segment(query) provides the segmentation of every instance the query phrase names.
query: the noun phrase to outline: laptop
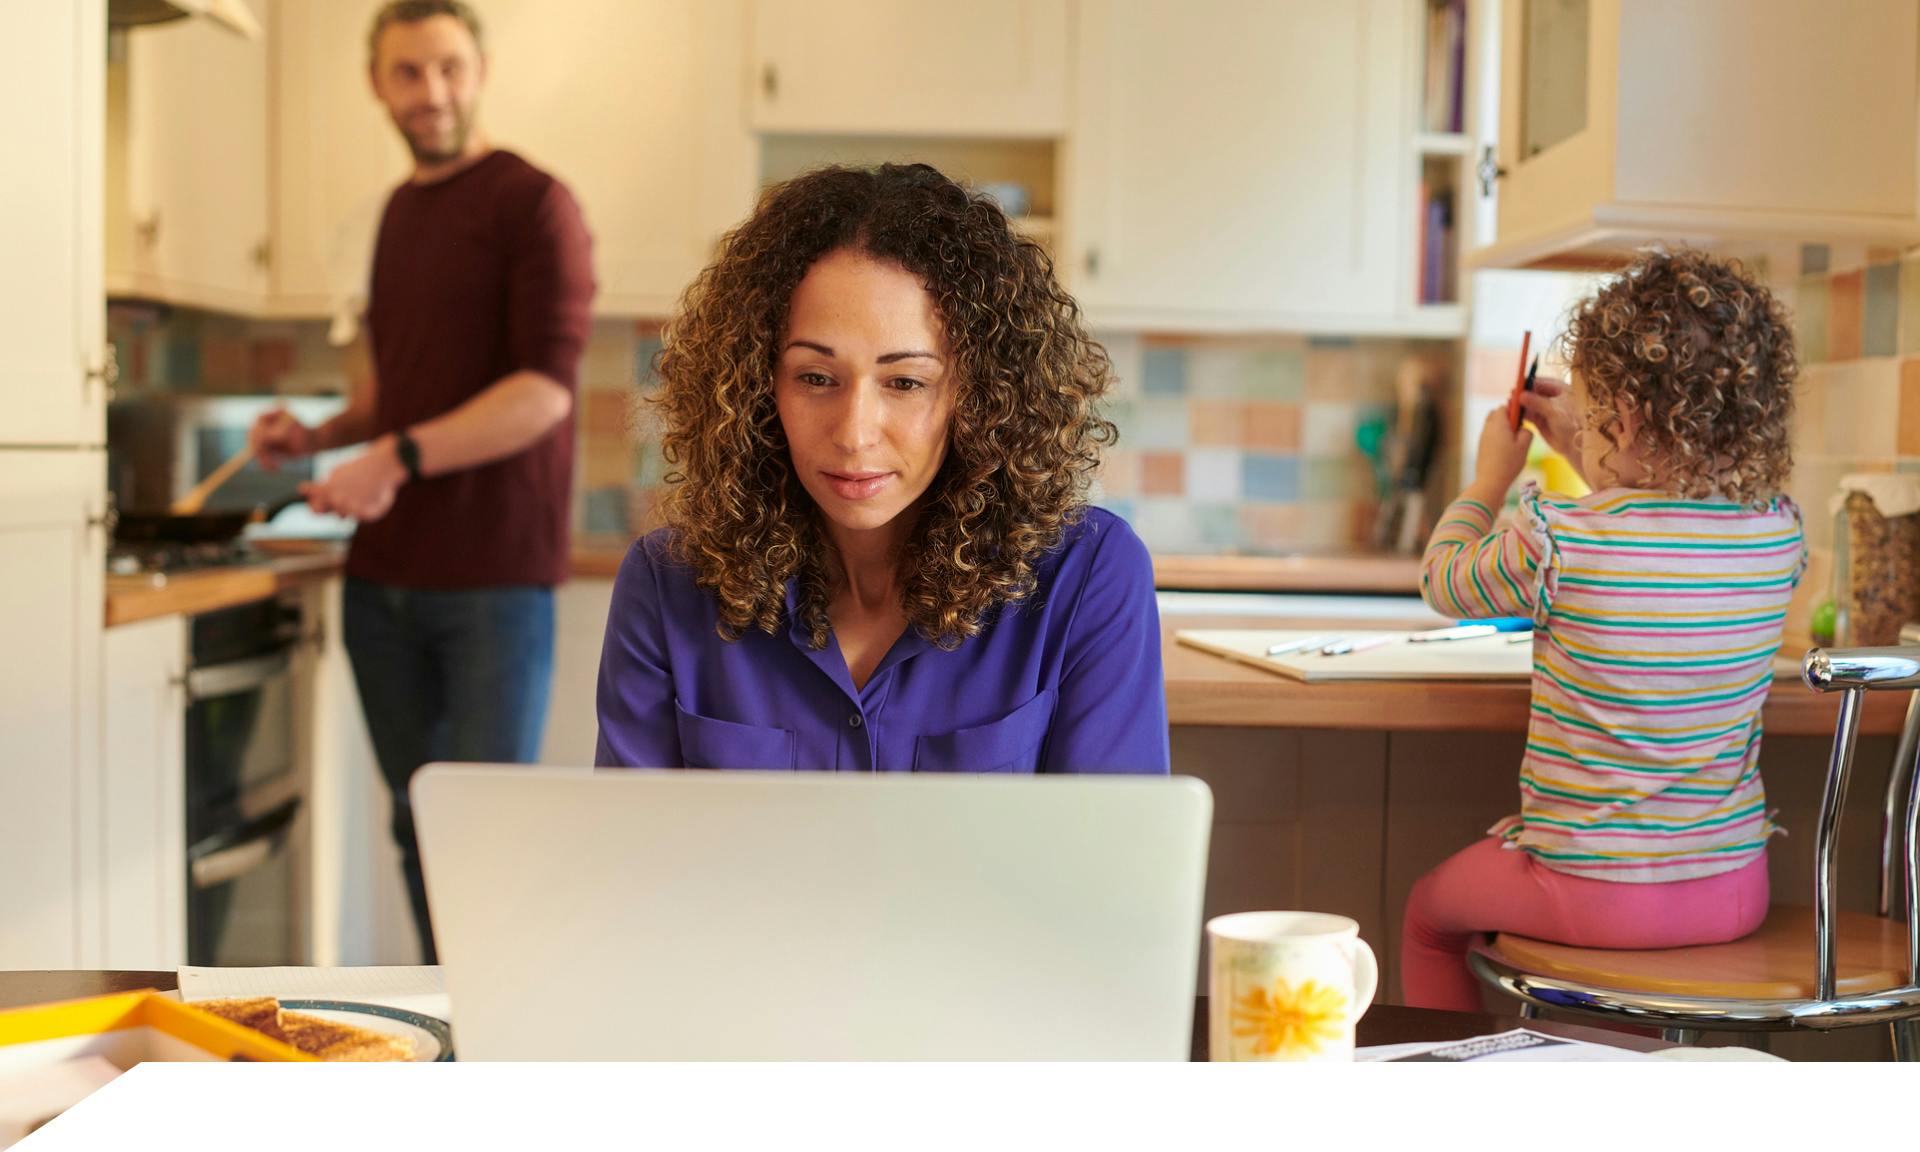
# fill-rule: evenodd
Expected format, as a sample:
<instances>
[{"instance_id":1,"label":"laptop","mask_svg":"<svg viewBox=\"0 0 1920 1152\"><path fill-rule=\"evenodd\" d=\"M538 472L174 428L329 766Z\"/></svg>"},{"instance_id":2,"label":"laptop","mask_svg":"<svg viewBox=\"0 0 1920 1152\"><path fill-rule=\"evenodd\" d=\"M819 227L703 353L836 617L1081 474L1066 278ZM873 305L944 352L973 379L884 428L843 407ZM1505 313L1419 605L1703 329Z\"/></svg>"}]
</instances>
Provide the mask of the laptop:
<instances>
[{"instance_id":1,"label":"laptop","mask_svg":"<svg viewBox=\"0 0 1920 1152\"><path fill-rule=\"evenodd\" d=\"M1212 795L1189 777L863 775L623 770L585 772L523 767L431 764L415 775L411 792L436 940L462 1060L1188 1059L1194 1008Z\"/></svg>"}]
</instances>

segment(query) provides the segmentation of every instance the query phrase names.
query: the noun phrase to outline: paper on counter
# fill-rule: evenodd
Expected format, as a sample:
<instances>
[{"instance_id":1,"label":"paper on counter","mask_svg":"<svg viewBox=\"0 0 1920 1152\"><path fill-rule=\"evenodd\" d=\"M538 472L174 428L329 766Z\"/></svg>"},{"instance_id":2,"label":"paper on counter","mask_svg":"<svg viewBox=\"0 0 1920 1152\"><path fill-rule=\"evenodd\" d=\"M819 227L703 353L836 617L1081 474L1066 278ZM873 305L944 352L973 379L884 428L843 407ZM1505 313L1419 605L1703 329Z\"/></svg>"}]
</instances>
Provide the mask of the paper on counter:
<instances>
[{"instance_id":1,"label":"paper on counter","mask_svg":"<svg viewBox=\"0 0 1920 1152\"><path fill-rule=\"evenodd\" d=\"M1636 1062L1657 1058L1652 1054L1560 1037L1522 1028L1498 1034L1435 1044L1406 1044L1363 1048L1356 1051L1355 1060L1366 1062L1469 1062L1475 1063L1540 1062Z\"/></svg>"},{"instance_id":2,"label":"paper on counter","mask_svg":"<svg viewBox=\"0 0 1920 1152\"><path fill-rule=\"evenodd\" d=\"M180 967L177 972L181 999L188 1002L209 999L269 996L281 999L335 1000L376 1004L416 1012L451 1022L450 1004L440 966L260 967Z\"/></svg>"}]
</instances>

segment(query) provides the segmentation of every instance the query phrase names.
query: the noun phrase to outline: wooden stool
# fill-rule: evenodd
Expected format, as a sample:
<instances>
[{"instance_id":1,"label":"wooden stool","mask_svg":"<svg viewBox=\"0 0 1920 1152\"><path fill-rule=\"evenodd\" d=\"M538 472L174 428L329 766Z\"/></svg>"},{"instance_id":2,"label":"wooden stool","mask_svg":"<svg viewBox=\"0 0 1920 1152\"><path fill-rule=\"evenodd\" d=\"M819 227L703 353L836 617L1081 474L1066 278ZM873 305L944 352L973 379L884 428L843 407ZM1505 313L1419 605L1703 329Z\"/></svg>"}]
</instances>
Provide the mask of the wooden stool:
<instances>
[{"instance_id":1,"label":"wooden stool","mask_svg":"<svg viewBox=\"0 0 1920 1152\"><path fill-rule=\"evenodd\" d=\"M1825 1029L1884 1023L1892 1030L1896 1060L1920 1060L1920 888L1911 881L1920 874L1920 774L1913 771L1920 744L1920 647L1808 652L1802 675L1813 690L1844 692L1817 830L1815 905L1774 905L1759 930L1735 942L1683 948L1639 951L1580 948L1503 933L1469 951L1468 966L1483 980L1523 1001L1523 1015L1535 1015L1541 1006L1661 1026L1668 1039L1686 1043L1701 1031ZM1891 689L1913 691L1888 787L1883 834L1879 916L1833 911L1836 836L1857 737L1857 722L1863 691ZM1906 924L1887 918L1901 863L1905 865Z\"/></svg>"}]
</instances>

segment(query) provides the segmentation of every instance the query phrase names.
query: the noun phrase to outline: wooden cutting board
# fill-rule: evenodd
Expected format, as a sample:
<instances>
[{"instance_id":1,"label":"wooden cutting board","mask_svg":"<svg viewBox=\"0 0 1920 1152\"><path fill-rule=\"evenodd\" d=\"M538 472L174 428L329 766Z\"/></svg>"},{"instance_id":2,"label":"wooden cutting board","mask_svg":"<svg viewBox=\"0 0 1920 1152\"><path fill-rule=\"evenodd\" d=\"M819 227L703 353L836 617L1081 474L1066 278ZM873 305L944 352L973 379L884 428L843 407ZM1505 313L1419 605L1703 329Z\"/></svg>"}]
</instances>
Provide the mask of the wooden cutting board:
<instances>
[{"instance_id":1,"label":"wooden cutting board","mask_svg":"<svg viewBox=\"0 0 1920 1152\"><path fill-rule=\"evenodd\" d=\"M1311 683L1338 680L1459 680L1498 681L1527 680L1532 674L1532 642L1507 643L1509 634L1437 643L1408 643L1404 632L1271 630L1178 630L1174 636L1181 643L1276 674ZM1315 652L1267 656L1267 649L1276 644L1313 635L1325 635L1353 640L1382 634L1402 638L1381 646L1341 656L1322 656Z\"/></svg>"}]
</instances>

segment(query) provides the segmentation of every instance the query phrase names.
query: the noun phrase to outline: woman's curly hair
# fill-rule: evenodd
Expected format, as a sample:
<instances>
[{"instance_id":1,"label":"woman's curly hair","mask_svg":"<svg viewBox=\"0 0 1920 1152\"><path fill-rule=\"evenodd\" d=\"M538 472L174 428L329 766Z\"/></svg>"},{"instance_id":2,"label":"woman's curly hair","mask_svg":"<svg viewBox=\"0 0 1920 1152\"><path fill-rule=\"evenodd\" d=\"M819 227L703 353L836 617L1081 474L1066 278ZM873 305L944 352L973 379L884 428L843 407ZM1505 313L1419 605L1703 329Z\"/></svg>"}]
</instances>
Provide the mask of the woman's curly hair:
<instances>
[{"instance_id":1,"label":"woman's curly hair","mask_svg":"<svg viewBox=\"0 0 1920 1152\"><path fill-rule=\"evenodd\" d=\"M828 599L836 565L820 512L795 475L775 403L774 374L794 290L812 265L831 251L853 248L913 273L931 296L945 331L956 395L945 461L918 507L918 518L898 561L908 625L945 650L978 633L990 609L1032 593L1037 562L1082 515L1100 451L1117 433L1095 406L1112 381L1109 357L1085 332L1076 303L1059 287L1046 251L1013 232L1000 208L923 164L814 170L764 192L752 217L724 238L718 256L688 288L661 336L656 393L669 488L662 509L676 556L719 601L719 634L730 641L755 628L772 634L783 624L787 581L797 580L797 614L816 649L826 647Z\"/></svg>"},{"instance_id":2,"label":"woman's curly hair","mask_svg":"<svg viewBox=\"0 0 1920 1152\"><path fill-rule=\"evenodd\" d=\"M1661 483L1691 499L1715 496L1757 508L1782 493L1791 469L1789 425L1798 368L1791 324L1782 305L1738 263L1684 248L1647 254L1574 309L1560 342L1564 359L1588 390L1585 429L1617 445L1622 423L1618 401L1623 399L1641 415L1636 448L1657 466Z\"/></svg>"}]
</instances>

